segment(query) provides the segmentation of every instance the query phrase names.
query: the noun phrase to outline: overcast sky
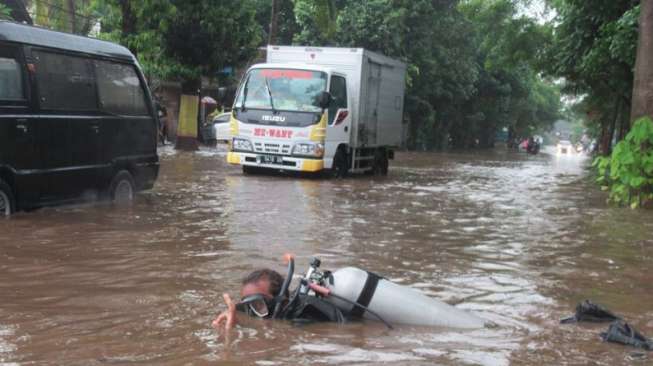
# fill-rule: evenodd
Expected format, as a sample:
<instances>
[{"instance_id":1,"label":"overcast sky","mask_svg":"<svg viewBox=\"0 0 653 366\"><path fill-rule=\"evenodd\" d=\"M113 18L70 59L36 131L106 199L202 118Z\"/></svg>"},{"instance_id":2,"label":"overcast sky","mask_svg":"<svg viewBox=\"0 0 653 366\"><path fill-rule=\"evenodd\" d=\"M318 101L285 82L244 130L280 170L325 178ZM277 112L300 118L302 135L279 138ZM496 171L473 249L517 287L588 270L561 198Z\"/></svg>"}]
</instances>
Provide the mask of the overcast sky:
<instances>
[{"instance_id":1,"label":"overcast sky","mask_svg":"<svg viewBox=\"0 0 653 366\"><path fill-rule=\"evenodd\" d=\"M547 8L544 0L531 0L529 4L520 11L521 14L524 14L530 17L538 19L539 22L543 23L552 20L555 16L555 11Z\"/></svg>"}]
</instances>

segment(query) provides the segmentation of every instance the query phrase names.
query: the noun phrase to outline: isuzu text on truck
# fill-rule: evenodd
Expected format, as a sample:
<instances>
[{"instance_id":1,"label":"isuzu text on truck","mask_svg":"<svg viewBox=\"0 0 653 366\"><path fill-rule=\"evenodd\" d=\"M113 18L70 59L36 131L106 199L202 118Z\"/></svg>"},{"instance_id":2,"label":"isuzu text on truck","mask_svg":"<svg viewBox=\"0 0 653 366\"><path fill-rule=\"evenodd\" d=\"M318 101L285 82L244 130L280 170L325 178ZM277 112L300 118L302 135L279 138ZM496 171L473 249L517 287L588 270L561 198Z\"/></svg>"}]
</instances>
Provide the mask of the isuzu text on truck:
<instances>
[{"instance_id":1,"label":"isuzu text on truck","mask_svg":"<svg viewBox=\"0 0 653 366\"><path fill-rule=\"evenodd\" d=\"M402 144L402 122L406 64L360 48L318 48L269 46L267 50L267 63L252 66L244 76L235 99L231 120L231 140L228 163L242 165L244 173L267 169L312 172L329 171L340 177L350 173L366 173L387 174L388 160L393 158L394 149Z\"/></svg>"}]
</instances>

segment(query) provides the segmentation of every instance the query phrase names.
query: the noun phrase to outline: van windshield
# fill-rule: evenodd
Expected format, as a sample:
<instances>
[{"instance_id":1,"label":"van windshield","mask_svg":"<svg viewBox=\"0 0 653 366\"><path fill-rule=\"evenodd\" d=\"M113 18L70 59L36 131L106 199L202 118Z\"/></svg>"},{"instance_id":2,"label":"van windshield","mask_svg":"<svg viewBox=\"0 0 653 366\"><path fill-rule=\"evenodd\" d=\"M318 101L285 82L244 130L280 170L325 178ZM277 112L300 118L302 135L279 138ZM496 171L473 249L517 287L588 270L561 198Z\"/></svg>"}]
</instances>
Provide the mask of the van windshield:
<instances>
[{"instance_id":1,"label":"van windshield","mask_svg":"<svg viewBox=\"0 0 653 366\"><path fill-rule=\"evenodd\" d=\"M285 111L312 112L322 112L318 104L318 98L321 92L326 90L327 76L325 72L291 69L254 69L249 72L236 100L235 107L242 109L259 109Z\"/></svg>"}]
</instances>

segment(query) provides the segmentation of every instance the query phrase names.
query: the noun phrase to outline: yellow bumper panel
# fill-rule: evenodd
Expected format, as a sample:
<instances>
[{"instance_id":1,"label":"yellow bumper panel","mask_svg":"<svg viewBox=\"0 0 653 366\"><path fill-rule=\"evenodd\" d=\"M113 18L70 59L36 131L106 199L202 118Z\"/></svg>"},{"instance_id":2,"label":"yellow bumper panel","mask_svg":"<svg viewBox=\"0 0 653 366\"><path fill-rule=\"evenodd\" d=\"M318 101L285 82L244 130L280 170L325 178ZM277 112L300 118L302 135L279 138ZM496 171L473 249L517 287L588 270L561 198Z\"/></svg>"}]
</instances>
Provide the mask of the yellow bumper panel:
<instances>
[{"instance_id":1,"label":"yellow bumper panel","mask_svg":"<svg viewBox=\"0 0 653 366\"><path fill-rule=\"evenodd\" d=\"M302 168L301 171L308 172L317 172L323 170L324 166L324 164L323 160L304 160L302 164Z\"/></svg>"},{"instance_id":2,"label":"yellow bumper panel","mask_svg":"<svg viewBox=\"0 0 653 366\"><path fill-rule=\"evenodd\" d=\"M234 164L239 165L241 161L240 156L238 153L232 152L228 152L227 158L227 162L230 164Z\"/></svg>"}]
</instances>

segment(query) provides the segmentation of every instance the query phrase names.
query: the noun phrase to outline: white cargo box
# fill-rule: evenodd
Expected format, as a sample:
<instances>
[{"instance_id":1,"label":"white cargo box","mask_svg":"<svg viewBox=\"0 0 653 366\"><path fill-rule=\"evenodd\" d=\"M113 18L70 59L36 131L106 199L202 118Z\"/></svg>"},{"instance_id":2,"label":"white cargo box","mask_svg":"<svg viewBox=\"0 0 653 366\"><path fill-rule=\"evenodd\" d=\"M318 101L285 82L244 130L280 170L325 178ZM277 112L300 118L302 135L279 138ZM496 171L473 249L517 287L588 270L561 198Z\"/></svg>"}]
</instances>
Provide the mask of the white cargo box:
<instances>
[{"instance_id":1,"label":"white cargo box","mask_svg":"<svg viewBox=\"0 0 653 366\"><path fill-rule=\"evenodd\" d=\"M402 146L402 129L406 66L403 62L360 48L299 47L291 46L268 46L267 53L267 63L277 63L320 66L345 75L347 79L349 102L349 108L352 120L351 147L357 147Z\"/></svg>"}]
</instances>

